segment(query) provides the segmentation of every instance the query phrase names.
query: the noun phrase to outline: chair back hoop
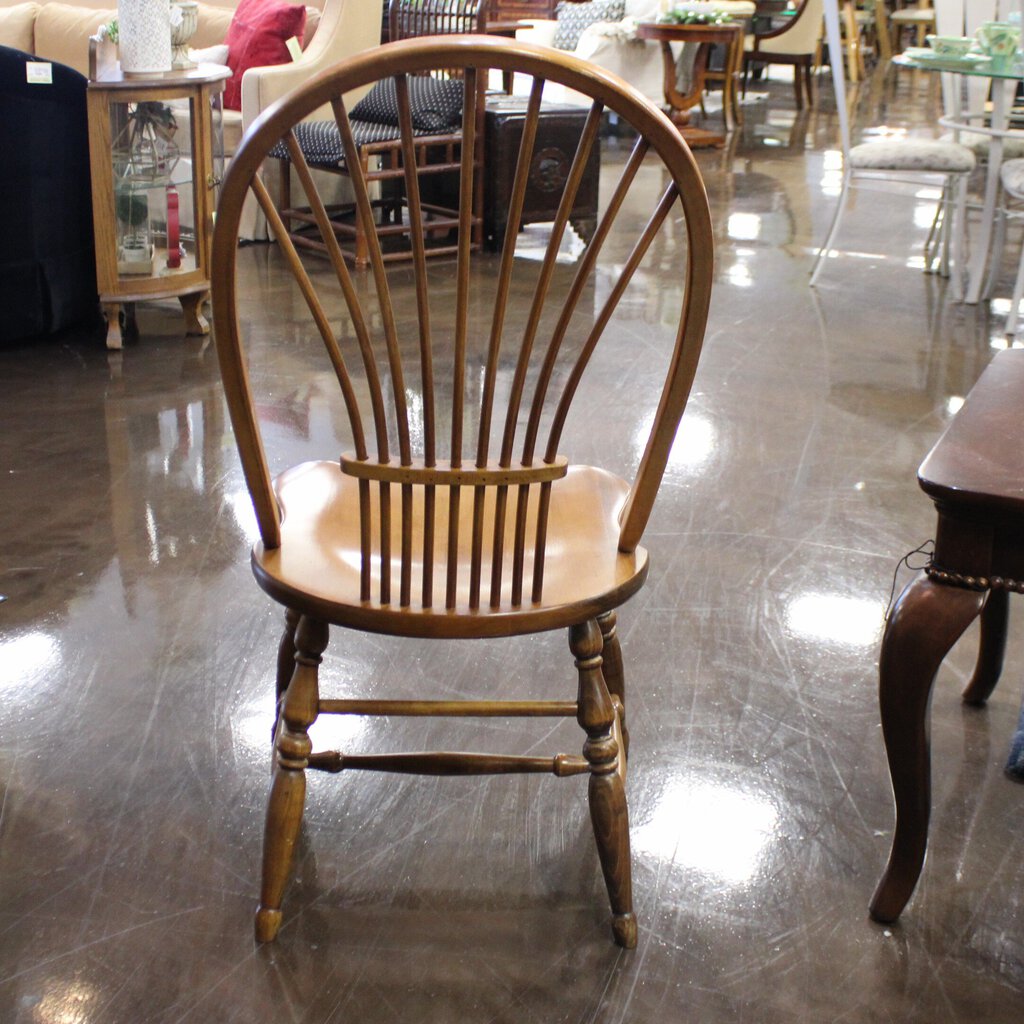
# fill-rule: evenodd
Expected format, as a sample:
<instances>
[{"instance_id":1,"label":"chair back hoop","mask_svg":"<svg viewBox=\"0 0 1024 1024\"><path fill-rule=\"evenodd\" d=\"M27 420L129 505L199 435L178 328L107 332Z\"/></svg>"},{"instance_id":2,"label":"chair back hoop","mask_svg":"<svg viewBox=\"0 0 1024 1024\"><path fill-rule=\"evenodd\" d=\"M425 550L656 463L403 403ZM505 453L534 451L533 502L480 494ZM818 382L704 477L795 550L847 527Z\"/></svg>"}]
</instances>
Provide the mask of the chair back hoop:
<instances>
[{"instance_id":1,"label":"chair back hoop","mask_svg":"<svg viewBox=\"0 0 1024 1024\"><path fill-rule=\"evenodd\" d=\"M211 280L216 342L231 417L264 548L280 546L280 514L270 479L239 329L235 239L242 206L251 189L264 210L332 362L348 414L354 450L341 457L342 473L358 479L361 507L382 517L380 547L390 549L390 489L399 490L404 547L414 488L432 508L435 488L449 488L449 530L458 519L458 494L464 487L474 503L474 573L479 563L479 525L484 496L494 512L495 552L508 498L516 524L516 572L521 574L524 547L532 546L535 601L542 582L546 500L567 466L557 449L577 387L601 335L655 238L682 267L677 275L656 269L668 275L654 291L681 292L679 322L651 428L620 518L619 550L635 551L647 522L695 374L707 319L713 270L712 231L707 197L694 159L672 122L627 83L596 66L547 48L478 34L402 40L355 56L320 74L270 108L252 125L229 168L218 205ZM443 272L444 298L428 278L417 221L421 207L407 79L439 68L460 68L465 79L459 195L460 222L465 229L473 208L472 152L479 130L478 81L490 71L519 72L533 78L509 208L509 225L500 259L490 256L485 275L471 277L469 231L460 229L456 264ZM371 230L370 269L377 304L371 308L369 281L350 272L336 247L327 215L291 129L324 104L334 111L360 214L373 215L359 166L344 97L387 77L395 80L414 260L417 325L401 344L380 244ZM542 263L514 259L544 83L553 82L593 99L584 124ZM312 277L290 242L258 173L269 152L283 141L306 191L348 311L344 338L337 328L339 306L322 304L323 271ZM559 248L606 110L636 129L639 136L583 254L569 271L558 265ZM617 251L600 292L595 285L600 250L625 202L660 194L653 213L630 247ZM537 275L518 349L508 339L513 268L525 266ZM451 397L435 399L435 365L451 370ZM470 286L487 292L485 323L469 322L480 306ZM539 490L539 506L531 504L530 522L537 535L526 540L526 505ZM467 369L467 346L478 337L480 362ZM580 318L581 297L590 296L595 312ZM556 303L551 284L572 279ZM443 339L431 333L442 319L446 325ZM643 162L648 155L660 157L660 169Z\"/></svg>"}]
</instances>

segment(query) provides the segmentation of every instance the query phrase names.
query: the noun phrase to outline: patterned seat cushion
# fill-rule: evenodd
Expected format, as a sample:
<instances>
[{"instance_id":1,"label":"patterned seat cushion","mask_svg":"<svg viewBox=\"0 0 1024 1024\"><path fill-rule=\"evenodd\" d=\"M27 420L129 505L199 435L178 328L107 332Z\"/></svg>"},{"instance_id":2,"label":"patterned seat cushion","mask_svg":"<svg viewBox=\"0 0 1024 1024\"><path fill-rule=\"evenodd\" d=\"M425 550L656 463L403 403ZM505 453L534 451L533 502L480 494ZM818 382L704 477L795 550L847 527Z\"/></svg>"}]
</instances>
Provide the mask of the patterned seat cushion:
<instances>
[{"instance_id":1,"label":"patterned seat cushion","mask_svg":"<svg viewBox=\"0 0 1024 1024\"><path fill-rule=\"evenodd\" d=\"M960 140L961 144L966 145L975 155L980 160L987 160L992 138L986 135L982 135L962 133ZM1002 155L1004 160L1024 158L1024 138L1006 137L1003 141Z\"/></svg>"},{"instance_id":2,"label":"patterned seat cushion","mask_svg":"<svg viewBox=\"0 0 1024 1024\"><path fill-rule=\"evenodd\" d=\"M456 127L461 120L463 105L463 84L461 80L440 79L424 76L410 76L408 80L411 116L414 129L441 131ZM353 120L398 127L399 115L396 87L393 79L389 78L377 82L366 96L353 107L351 114Z\"/></svg>"},{"instance_id":3,"label":"patterned seat cushion","mask_svg":"<svg viewBox=\"0 0 1024 1024\"><path fill-rule=\"evenodd\" d=\"M1000 172L1001 179L1004 189L1016 198L1020 199L1024 198L1024 159L1013 159L1005 162L1001 165Z\"/></svg>"},{"instance_id":4,"label":"patterned seat cushion","mask_svg":"<svg viewBox=\"0 0 1024 1024\"><path fill-rule=\"evenodd\" d=\"M898 140L862 144L852 148L850 152L850 164L854 169L877 170L913 171L940 173L967 173L975 168L975 155L966 147L957 143L932 140L902 139Z\"/></svg>"},{"instance_id":5,"label":"patterned seat cushion","mask_svg":"<svg viewBox=\"0 0 1024 1024\"><path fill-rule=\"evenodd\" d=\"M340 133L334 121L325 120L298 123L293 130L302 153L311 166L330 167L345 167L345 162ZM357 146L400 138L399 129L395 126L352 119L350 123ZM281 159L289 159L287 148L282 141L271 149L269 156ZM413 135L422 136L436 134L432 129L414 129Z\"/></svg>"},{"instance_id":6,"label":"patterned seat cushion","mask_svg":"<svg viewBox=\"0 0 1024 1024\"><path fill-rule=\"evenodd\" d=\"M555 49L567 51L574 51L584 31L592 25L601 22L618 22L625 18L625 0L591 0L581 3L574 3L564 0L555 7L557 27L552 44Z\"/></svg>"},{"instance_id":7,"label":"patterned seat cushion","mask_svg":"<svg viewBox=\"0 0 1024 1024\"><path fill-rule=\"evenodd\" d=\"M934 11L930 9L909 8L903 10L892 12L889 17L891 22L908 24L925 23L933 22L935 17Z\"/></svg>"}]
</instances>

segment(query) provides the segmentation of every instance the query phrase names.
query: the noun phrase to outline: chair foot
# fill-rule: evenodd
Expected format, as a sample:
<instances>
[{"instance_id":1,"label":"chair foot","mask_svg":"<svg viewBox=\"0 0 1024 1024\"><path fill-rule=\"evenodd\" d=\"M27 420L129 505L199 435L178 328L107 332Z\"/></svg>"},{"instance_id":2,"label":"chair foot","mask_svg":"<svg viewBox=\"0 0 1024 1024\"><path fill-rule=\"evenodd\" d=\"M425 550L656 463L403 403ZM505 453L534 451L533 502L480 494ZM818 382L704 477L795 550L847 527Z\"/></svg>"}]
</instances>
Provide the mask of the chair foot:
<instances>
[{"instance_id":1,"label":"chair foot","mask_svg":"<svg viewBox=\"0 0 1024 1024\"><path fill-rule=\"evenodd\" d=\"M255 916L255 938L258 943L267 943L275 940L280 929L283 916L281 910L268 909L260 906Z\"/></svg>"},{"instance_id":2,"label":"chair foot","mask_svg":"<svg viewBox=\"0 0 1024 1024\"><path fill-rule=\"evenodd\" d=\"M631 913L613 915L612 927L615 943L619 946L626 949L635 949L637 944L637 922L635 914Z\"/></svg>"}]
</instances>

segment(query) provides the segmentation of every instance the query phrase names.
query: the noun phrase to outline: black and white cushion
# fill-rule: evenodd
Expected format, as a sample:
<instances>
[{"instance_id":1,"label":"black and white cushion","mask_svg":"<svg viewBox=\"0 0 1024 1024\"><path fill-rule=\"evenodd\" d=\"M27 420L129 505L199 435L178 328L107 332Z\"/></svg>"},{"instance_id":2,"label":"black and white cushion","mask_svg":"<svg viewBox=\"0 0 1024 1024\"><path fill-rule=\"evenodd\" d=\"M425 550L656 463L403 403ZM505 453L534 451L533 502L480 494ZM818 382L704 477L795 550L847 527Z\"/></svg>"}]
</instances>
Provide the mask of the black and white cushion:
<instances>
[{"instance_id":1,"label":"black and white cushion","mask_svg":"<svg viewBox=\"0 0 1024 1024\"><path fill-rule=\"evenodd\" d=\"M557 27L552 44L556 50L574 51L584 31L592 25L601 22L619 22L625 18L625 0L592 0L582 3L574 3L563 0L555 8Z\"/></svg>"},{"instance_id":2,"label":"black and white cushion","mask_svg":"<svg viewBox=\"0 0 1024 1024\"><path fill-rule=\"evenodd\" d=\"M299 146L308 164L323 167L345 167L345 162L340 133L335 121L302 122L294 126L293 131ZM357 120L350 121L356 146L397 139L401 136L397 126ZM281 159L288 159L290 154L282 141L271 149L269 156ZM433 129L414 129L413 134L419 136L436 134Z\"/></svg>"},{"instance_id":3,"label":"black and white cushion","mask_svg":"<svg viewBox=\"0 0 1024 1024\"><path fill-rule=\"evenodd\" d=\"M444 131L457 126L461 119L463 107L463 84L461 80L435 78L424 76L408 76L411 117L414 129L433 131ZM390 78L377 82L366 96L352 108L351 117L355 120L398 127L399 117L395 80Z\"/></svg>"}]
</instances>

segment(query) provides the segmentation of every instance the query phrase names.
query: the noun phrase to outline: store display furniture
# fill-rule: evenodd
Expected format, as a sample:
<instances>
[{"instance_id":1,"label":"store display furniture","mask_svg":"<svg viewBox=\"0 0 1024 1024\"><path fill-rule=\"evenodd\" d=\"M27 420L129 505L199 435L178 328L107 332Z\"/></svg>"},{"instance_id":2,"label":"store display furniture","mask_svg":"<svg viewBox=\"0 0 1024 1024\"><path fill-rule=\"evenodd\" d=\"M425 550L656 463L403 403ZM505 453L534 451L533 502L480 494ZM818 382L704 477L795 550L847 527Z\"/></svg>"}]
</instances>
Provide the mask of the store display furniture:
<instances>
[{"instance_id":1,"label":"store display furniture","mask_svg":"<svg viewBox=\"0 0 1024 1024\"><path fill-rule=\"evenodd\" d=\"M710 211L696 161L668 118L612 74L550 49L481 36L403 40L350 59L296 91L247 138L230 167L218 209L212 282L216 340L232 423L261 534L251 556L258 585L287 611L276 671L279 706L256 935L261 942L274 939L282 924L282 902L302 819L307 769L467 775L525 772L588 777L591 818L619 945L636 945L626 798L626 699L614 611L642 587L648 572L648 553L640 546L694 376L706 324L714 262ZM567 630L577 675L577 697L508 702L505 676L481 681L483 699L464 702L419 697L403 700L322 699L318 672L331 625L392 637L461 641ZM376 233L367 239L373 287L349 270L294 133L296 124L327 103L335 113L361 214L369 216L370 198L343 97L377 80L396 80L414 254L412 264L387 270ZM289 469L271 482L260 423L259 382L246 372L250 330L277 331L296 352L322 340L339 385L338 417L347 416L351 450ZM582 757L436 752L368 755L313 749L308 730L320 714L575 718L586 734ZM415 75L453 68L466 81L457 258L443 265L425 259L408 85ZM531 94L510 199L509 225L500 257L471 250L470 230L478 184L472 153L478 118L476 83L493 71L526 75ZM549 82L592 98L543 259L516 259L516 246L544 89ZM650 333L648 294L656 277L664 304L665 350L649 377L659 403L649 429L630 421L630 411L648 404L597 393L586 367L603 339L636 329L635 314ZM565 228L606 109L637 133L588 247L569 264L559 259ZM279 291L238 293L237 220L252 189L281 242L281 264L294 275L300 306L282 310ZM291 152L330 262L299 257L257 172L271 150L283 142ZM606 453L614 464L641 444L634 482L565 455L588 440L572 425L581 405L621 403L623 452ZM394 275L416 294L415 304L395 309L388 281Z\"/></svg>"},{"instance_id":2,"label":"store display furniture","mask_svg":"<svg viewBox=\"0 0 1024 1024\"><path fill-rule=\"evenodd\" d=\"M220 96L230 69L217 64L144 77L127 76L116 66L100 69L88 87L88 114L97 278L100 298L108 322L107 347L122 348L121 311L130 325L137 300L179 297L189 334L205 334L210 329L201 308L209 290L211 237L216 188L220 178L222 158L216 154ZM186 112L180 127L176 110Z\"/></svg>"}]
</instances>

